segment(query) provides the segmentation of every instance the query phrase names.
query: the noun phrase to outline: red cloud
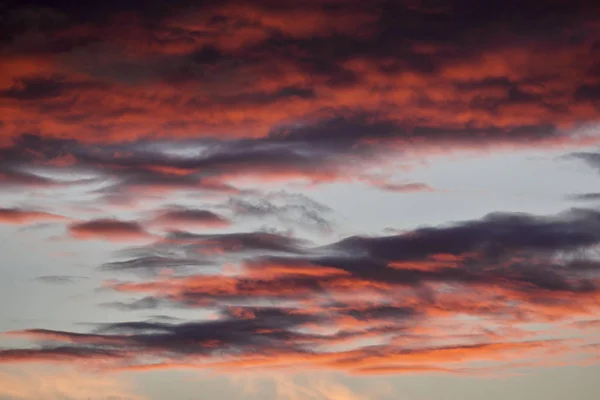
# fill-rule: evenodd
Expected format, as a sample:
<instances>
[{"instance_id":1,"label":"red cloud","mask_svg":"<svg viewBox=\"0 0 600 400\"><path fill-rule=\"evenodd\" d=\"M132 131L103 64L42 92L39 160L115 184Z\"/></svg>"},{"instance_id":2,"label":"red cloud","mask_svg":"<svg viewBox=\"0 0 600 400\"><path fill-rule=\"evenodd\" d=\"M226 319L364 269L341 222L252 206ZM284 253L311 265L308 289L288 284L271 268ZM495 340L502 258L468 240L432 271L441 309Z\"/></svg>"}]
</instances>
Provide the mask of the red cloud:
<instances>
[{"instance_id":1,"label":"red cloud","mask_svg":"<svg viewBox=\"0 0 600 400\"><path fill-rule=\"evenodd\" d=\"M56 45L78 38L84 44L64 49L58 56L38 48L9 47L2 60L1 101L7 116L3 121L2 134L5 144L22 131L39 131L42 136L58 135L90 142L122 141L144 137L186 138L202 136L266 137L274 126L291 121L304 121L325 116L326 110L360 110L374 113L409 129L416 126L438 129L487 131L489 139L477 134L464 144L475 145L494 140L528 146L526 139L504 136L500 130L514 127L552 125L567 129L580 121L595 121L598 116L592 89L595 77L594 45L599 35L597 24L589 23L591 16L574 12L561 15L564 24L583 30L578 42L567 41L561 23L545 28L556 33L542 40L527 30L516 43L504 33L515 31L513 18L502 19L498 24L461 24L460 32L437 32L443 24L431 24L432 14L441 19L451 18L456 9L440 14L416 6L406 10L381 8L378 2L361 5L345 0L342 7L290 6L275 9L256 4L226 2L221 5L190 7L185 16L165 14L165 18L149 30L145 24L128 20L126 31L116 18L97 24L64 26L45 33L49 43ZM389 26L389 20L401 20L409 15L434 33L430 41L410 28L396 34L407 41L406 46L390 45L390 36L398 25ZM431 136L431 131L415 135L400 135L401 143ZM476 37L484 43L474 51L464 37ZM478 25L486 33L469 31ZM439 40L440 36L451 36L455 41ZM460 144L449 135L446 142ZM30 43L24 37L16 43ZM212 32L200 37L196 32Z\"/></svg>"},{"instance_id":2,"label":"red cloud","mask_svg":"<svg viewBox=\"0 0 600 400\"><path fill-rule=\"evenodd\" d=\"M98 239L112 241L125 241L149 239L151 237L144 229L141 225L135 222L122 221L113 219L100 219L72 224L69 228L70 235L77 239Z\"/></svg>"}]
</instances>

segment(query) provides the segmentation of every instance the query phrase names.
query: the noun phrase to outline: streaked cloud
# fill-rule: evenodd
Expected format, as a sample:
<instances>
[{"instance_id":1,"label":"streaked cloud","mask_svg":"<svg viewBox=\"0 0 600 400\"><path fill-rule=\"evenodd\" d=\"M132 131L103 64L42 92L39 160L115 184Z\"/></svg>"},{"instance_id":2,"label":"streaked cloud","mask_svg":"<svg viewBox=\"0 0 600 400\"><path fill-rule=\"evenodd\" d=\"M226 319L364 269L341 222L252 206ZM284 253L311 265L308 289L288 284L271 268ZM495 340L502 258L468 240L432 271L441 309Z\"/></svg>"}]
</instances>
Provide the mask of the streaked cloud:
<instances>
[{"instance_id":1,"label":"streaked cloud","mask_svg":"<svg viewBox=\"0 0 600 400\"><path fill-rule=\"evenodd\" d=\"M553 216L495 213L484 218L379 237L351 237L317 248L297 239L266 233L241 233L206 235L175 232L164 241L147 246L147 254L163 251L202 254L201 263L219 265L224 257L241 268L235 273L187 273L182 276L161 275L135 282L109 281L105 287L120 292L145 296L131 303L118 303L118 308L131 310L171 305L200 310L218 310L218 319L179 323L135 321L102 325L90 333L38 329L12 333L55 344L34 349L3 350L0 358L5 362L77 360L84 359L116 360L114 368L141 369L184 367L223 370L258 367L322 368L353 373L395 373L408 372L467 373L475 361L507 362L526 361L523 357L544 358L549 351L558 356L581 351L580 344L568 337L542 339L544 331L526 331L525 323L551 324L579 317L590 317L598 311L598 263L589 252L600 242L599 215L596 210L576 209ZM168 269L193 262L148 256L104 266L117 271L133 268ZM459 325L450 334L444 327L453 317ZM157 357L163 361L157 364L148 361ZM467 315L470 321L457 322Z\"/></svg>"},{"instance_id":2,"label":"streaked cloud","mask_svg":"<svg viewBox=\"0 0 600 400\"><path fill-rule=\"evenodd\" d=\"M150 236L141 225L135 222L126 221L122 221L114 219L99 219L88 221L75 223L69 226L69 231L70 235L77 239L97 239L113 241L143 240L149 238Z\"/></svg>"}]
</instances>

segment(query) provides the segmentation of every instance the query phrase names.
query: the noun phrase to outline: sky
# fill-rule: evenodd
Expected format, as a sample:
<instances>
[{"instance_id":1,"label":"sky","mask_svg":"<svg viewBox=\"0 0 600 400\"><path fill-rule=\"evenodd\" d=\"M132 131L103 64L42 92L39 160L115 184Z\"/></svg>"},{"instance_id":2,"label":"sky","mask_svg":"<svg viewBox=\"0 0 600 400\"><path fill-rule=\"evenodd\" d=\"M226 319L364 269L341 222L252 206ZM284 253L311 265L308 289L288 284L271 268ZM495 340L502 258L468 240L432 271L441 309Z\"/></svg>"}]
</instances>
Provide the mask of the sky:
<instances>
[{"instance_id":1,"label":"sky","mask_svg":"<svg viewBox=\"0 0 600 400\"><path fill-rule=\"evenodd\" d=\"M0 1L0 400L197 400L455 400L597 399L600 388L600 101L600 5L581 0L219 0L127 0L89 3L71 0Z\"/></svg>"}]
</instances>

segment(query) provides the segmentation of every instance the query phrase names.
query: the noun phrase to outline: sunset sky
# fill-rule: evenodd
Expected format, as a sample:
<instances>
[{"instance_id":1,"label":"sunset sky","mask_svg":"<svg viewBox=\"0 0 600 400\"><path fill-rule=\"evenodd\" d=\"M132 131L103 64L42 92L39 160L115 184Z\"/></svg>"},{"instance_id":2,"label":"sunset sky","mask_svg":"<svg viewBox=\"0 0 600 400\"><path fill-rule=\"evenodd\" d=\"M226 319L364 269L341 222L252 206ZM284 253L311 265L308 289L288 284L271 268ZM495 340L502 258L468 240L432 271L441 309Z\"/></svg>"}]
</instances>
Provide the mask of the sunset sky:
<instances>
[{"instance_id":1,"label":"sunset sky","mask_svg":"<svg viewBox=\"0 0 600 400\"><path fill-rule=\"evenodd\" d=\"M88 3L80 0L0 1L0 400L456 400L597 400L600 386L600 5L590 0L127 0Z\"/></svg>"}]
</instances>

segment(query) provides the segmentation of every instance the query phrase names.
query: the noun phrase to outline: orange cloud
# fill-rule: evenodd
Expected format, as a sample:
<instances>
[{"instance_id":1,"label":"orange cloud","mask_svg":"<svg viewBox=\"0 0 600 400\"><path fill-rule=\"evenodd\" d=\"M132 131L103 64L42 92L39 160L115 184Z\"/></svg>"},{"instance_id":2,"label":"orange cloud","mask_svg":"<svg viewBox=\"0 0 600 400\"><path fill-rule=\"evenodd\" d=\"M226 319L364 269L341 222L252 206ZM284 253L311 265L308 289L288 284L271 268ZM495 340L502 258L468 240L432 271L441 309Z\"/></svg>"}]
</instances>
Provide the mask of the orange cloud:
<instances>
[{"instance_id":1,"label":"orange cloud","mask_svg":"<svg viewBox=\"0 0 600 400\"><path fill-rule=\"evenodd\" d=\"M39 367L35 368L30 367L22 369L11 368L0 372L0 396L16 400L56 399L75 400L86 398L92 398L99 395L109 398L118 398L124 400L144 400L143 396L136 394L130 383L119 378L106 376L101 374L78 371L68 367L58 368L55 365L52 369Z\"/></svg>"},{"instance_id":2,"label":"orange cloud","mask_svg":"<svg viewBox=\"0 0 600 400\"><path fill-rule=\"evenodd\" d=\"M87 350L74 347L59 347L48 349L14 349L0 350L0 364L29 363L48 363L52 364L57 363L63 363L70 364L77 361L88 362L96 361L100 363L108 361L115 361L119 359L121 355L112 352L92 349Z\"/></svg>"}]
</instances>

